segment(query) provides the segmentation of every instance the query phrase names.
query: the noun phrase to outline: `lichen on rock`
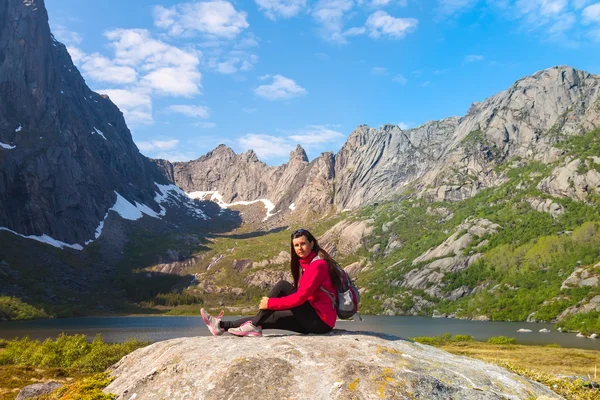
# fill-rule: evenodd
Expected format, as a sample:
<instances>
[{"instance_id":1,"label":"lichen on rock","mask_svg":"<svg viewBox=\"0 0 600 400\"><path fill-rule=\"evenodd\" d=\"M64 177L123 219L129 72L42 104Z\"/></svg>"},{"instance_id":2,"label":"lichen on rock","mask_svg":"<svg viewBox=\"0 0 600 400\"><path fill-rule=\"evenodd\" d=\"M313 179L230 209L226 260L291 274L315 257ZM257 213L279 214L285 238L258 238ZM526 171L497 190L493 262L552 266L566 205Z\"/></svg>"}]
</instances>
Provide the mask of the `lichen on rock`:
<instances>
[{"instance_id":1,"label":"lichen on rock","mask_svg":"<svg viewBox=\"0 0 600 400\"><path fill-rule=\"evenodd\" d=\"M454 355L438 349L393 336L368 332L351 332L336 330L329 335L270 334L261 338L238 338L230 336L182 338L159 342L131 353L113 367L112 375L116 378L104 391L117 394L117 399L150 398L187 399L210 399L215 400L236 398L285 399L359 399L382 398L415 399L525 399L543 397L559 399L560 397L544 386L482 361Z\"/></svg>"}]
</instances>

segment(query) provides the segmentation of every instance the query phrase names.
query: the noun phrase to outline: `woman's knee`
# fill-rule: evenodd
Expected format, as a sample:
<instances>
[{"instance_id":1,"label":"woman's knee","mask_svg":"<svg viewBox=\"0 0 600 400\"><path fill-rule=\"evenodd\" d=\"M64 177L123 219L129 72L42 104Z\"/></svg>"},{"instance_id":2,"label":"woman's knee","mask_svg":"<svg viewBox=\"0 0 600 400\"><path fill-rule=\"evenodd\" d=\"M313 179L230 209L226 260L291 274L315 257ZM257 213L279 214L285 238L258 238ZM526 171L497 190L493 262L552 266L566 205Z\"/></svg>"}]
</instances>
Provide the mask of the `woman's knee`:
<instances>
[{"instance_id":1,"label":"woman's knee","mask_svg":"<svg viewBox=\"0 0 600 400\"><path fill-rule=\"evenodd\" d=\"M284 280L280 280L282 281L277 282L272 288L270 292L269 297L275 297L284 294L289 294L294 289L293 285L289 282Z\"/></svg>"}]
</instances>

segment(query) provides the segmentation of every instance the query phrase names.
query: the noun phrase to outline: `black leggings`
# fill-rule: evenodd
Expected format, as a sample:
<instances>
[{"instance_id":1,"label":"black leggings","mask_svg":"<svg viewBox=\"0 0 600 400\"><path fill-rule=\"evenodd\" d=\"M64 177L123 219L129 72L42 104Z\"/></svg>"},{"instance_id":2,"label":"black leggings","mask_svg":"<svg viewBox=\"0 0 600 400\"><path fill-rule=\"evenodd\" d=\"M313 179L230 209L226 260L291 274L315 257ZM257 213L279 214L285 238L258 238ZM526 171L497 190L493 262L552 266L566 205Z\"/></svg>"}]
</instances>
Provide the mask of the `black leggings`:
<instances>
[{"instance_id":1,"label":"black leggings","mask_svg":"<svg viewBox=\"0 0 600 400\"><path fill-rule=\"evenodd\" d=\"M307 301L299 306L286 310L260 310L256 316L243 318L233 321L221 321L220 325L222 329L236 328L248 321L252 321L253 325L262 327L262 329L276 329L292 331L305 334L312 333L322 334L330 332L333 329L323 321L318 315L315 309ZM271 290L268 296L270 298L277 298L287 296L297 291L292 284L286 281L279 281Z\"/></svg>"}]
</instances>

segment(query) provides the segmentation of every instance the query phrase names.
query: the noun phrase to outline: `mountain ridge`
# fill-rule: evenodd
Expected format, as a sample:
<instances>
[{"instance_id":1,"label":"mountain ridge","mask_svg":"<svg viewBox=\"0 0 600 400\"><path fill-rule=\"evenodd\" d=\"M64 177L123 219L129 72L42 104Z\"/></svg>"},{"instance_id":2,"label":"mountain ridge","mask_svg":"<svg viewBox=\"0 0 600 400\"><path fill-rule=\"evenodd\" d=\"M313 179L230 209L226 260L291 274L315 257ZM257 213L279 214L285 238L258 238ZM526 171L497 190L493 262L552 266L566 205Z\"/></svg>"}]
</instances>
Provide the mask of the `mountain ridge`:
<instances>
[{"instance_id":1,"label":"mountain ridge","mask_svg":"<svg viewBox=\"0 0 600 400\"><path fill-rule=\"evenodd\" d=\"M556 159L560 152L552 146L561 138L583 133L600 126L599 88L600 76L565 66L557 66L535 72L530 76L521 78L508 88L480 102L474 102L464 116L430 121L412 129L404 130L395 125L386 124L378 129L361 124L353 131L337 154L326 152L306 164L289 161L277 167L269 167L254 156L246 159L226 146L220 145L214 150L192 161L172 163L164 160L155 162L175 166L178 172L167 176L172 182L181 186L187 191L217 190L224 198L250 201L259 198L267 198L288 216L299 217L351 209L402 194L408 188L421 198L459 200L473 196L481 189L501 184L506 178L493 172L493 167L509 157L520 157L549 162ZM278 189L283 171L297 175L307 172L312 177L318 177L318 187L308 198L306 189L312 185L312 181L305 181L284 193ZM228 153L228 165L214 161L219 149ZM296 211L286 211L290 204L296 205ZM207 180L203 175L213 175Z\"/></svg>"}]
</instances>

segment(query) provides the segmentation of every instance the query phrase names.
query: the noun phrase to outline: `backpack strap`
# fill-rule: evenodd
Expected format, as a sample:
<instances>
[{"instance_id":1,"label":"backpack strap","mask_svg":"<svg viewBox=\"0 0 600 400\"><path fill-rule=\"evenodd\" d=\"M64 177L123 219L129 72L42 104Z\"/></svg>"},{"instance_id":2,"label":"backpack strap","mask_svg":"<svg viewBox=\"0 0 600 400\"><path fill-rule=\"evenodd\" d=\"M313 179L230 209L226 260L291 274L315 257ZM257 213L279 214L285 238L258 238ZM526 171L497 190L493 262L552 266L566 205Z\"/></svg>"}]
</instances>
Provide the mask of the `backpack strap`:
<instances>
[{"instance_id":1,"label":"backpack strap","mask_svg":"<svg viewBox=\"0 0 600 400\"><path fill-rule=\"evenodd\" d=\"M320 284L319 289L322 291L327 295L332 302L332 308L335 309L336 307L335 305L336 301L336 295L327 290L321 285ZM318 260L322 260L322 258L321 257L317 255L311 261L311 263Z\"/></svg>"}]
</instances>

